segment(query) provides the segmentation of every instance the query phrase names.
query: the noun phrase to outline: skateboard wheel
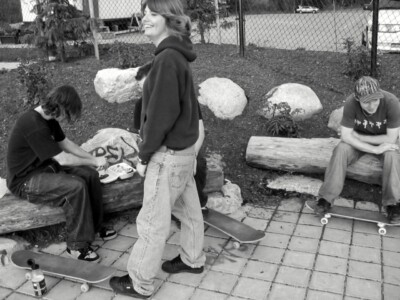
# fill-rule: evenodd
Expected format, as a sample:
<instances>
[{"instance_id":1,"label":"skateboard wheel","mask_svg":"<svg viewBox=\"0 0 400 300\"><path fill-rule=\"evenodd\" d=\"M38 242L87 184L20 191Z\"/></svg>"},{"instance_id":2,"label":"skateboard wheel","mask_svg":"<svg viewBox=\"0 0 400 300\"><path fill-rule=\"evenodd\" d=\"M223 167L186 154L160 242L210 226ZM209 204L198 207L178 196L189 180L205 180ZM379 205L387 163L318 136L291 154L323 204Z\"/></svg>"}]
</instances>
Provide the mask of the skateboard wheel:
<instances>
[{"instance_id":1,"label":"skateboard wheel","mask_svg":"<svg viewBox=\"0 0 400 300\"><path fill-rule=\"evenodd\" d=\"M325 218L322 218L320 222L322 223L320 224L326 225L328 222L328 218L324 217Z\"/></svg>"},{"instance_id":2,"label":"skateboard wheel","mask_svg":"<svg viewBox=\"0 0 400 300\"><path fill-rule=\"evenodd\" d=\"M81 291L85 293L89 291L89 289L90 289L88 284L87 283L83 283L81 286Z\"/></svg>"},{"instance_id":3,"label":"skateboard wheel","mask_svg":"<svg viewBox=\"0 0 400 300\"><path fill-rule=\"evenodd\" d=\"M25 278L28 280L31 280L32 277L30 272L28 272L25 274Z\"/></svg>"},{"instance_id":4,"label":"skateboard wheel","mask_svg":"<svg viewBox=\"0 0 400 300\"><path fill-rule=\"evenodd\" d=\"M378 231L380 235L386 235L386 231L387 232L385 228L380 228Z\"/></svg>"},{"instance_id":5,"label":"skateboard wheel","mask_svg":"<svg viewBox=\"0 0 400 300\"><path fill-rule=\"evenodd\" d=\"M240 243L236 241L234 243L233 241L233 246L235 249L239 249L240 247Z\"/></svg>"}]
</instances>

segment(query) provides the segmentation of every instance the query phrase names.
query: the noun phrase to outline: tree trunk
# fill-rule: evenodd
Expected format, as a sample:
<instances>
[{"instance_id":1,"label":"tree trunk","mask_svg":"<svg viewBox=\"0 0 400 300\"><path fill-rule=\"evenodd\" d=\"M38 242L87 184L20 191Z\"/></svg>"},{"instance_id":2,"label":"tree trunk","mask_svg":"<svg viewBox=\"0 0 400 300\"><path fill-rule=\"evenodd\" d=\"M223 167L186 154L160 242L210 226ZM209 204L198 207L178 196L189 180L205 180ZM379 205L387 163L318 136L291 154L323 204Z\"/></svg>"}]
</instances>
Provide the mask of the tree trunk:
<instances>
[{"instance_id":1,"label":"tree trunk","mask_svg":"<svg viewBox=\"0 0 400 300\"><path fill-rule=\"evenodd\" d=\"M281 170L291 172L308 173L323 174L328 164L334 148L340 140L333 138L323 138L305 139L289 138L267 137L260 137L252 136L249 141L246 152L246 160L247 164L254 167L266 169ZM347 177L353 179L363 182L373 184L381 184L382 162L375 156L367 154L361 157L358 161L348 167L347 173Z\"/></svg>"}]
</instances>

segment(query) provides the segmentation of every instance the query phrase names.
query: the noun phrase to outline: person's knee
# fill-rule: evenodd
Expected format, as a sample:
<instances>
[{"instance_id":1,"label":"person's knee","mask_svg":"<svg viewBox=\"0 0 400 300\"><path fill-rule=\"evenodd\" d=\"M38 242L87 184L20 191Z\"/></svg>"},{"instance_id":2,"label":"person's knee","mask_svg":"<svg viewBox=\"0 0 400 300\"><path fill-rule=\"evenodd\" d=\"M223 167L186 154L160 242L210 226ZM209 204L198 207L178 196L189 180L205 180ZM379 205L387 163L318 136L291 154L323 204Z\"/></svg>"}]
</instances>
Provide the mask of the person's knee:
<instances>
[{"instance_id":1,"label":"person's knee","mask_svg":"<svg viewBox=\"0 0 400 300\"><path fill-rule=\"evenodd\" d=\"M346 156L351 153L355 149L352 146L346 143L342 142L340 142L335 148L333 152L333 155L337 156L339 155L344 156L342 155Z\"/></svg>"}]
</instances>

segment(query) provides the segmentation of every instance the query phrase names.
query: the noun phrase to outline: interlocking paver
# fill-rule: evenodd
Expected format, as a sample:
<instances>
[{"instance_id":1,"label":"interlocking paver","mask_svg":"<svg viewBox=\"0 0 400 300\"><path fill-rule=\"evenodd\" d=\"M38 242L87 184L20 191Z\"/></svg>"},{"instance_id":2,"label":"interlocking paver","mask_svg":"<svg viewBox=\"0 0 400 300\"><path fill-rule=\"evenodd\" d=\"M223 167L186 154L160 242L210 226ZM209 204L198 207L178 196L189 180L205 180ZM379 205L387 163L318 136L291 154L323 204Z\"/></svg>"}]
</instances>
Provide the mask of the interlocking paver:
<instances>
[{"instance_id":1,"label":"interlocking paver","mask_svg":"<svg viewBox=\"0 0 400 300\"><path fill-rule=\"evenodd\" d=\"M227 273L217 272L210 270L206 275L202 281L200 285L200 288L228 294L232 291L239 277L238 275L229 274Z\"/></svg>"},{"instance_id":2,"label":"interlocking paver","mask_svg":"<svg viewBox=\"0 0 400 300\"><path fill-rule=\"evenodd\" d=\"M341 275L326 273L315 271L314 271L312 275L312 277L309 286L311 289L334 293L343 294L344 290L344 286L345 276Z\"/></svg>"},{"instance_id":3,"label":"interlocking paver","mask_svg":"<svg viewBox=\"0 0 400 300\"><path fill-rule=\"evenodd\" d=\"M252 254L252 259L259 260L265 262L269 262L279 264L281 261L285 252L285 250L283 249L278 248L266 247L259 245L255 250L253 256Z\"/></svg>"},{"instance_id":4,"label":"interlocking paver","mask_svg":"<svg viewBox=\"0 0 400 300\"><path fill-rule=\"evenodd\" d=\"M256 300L261 300L266 299L266 297L269 291L271 284L270 282L263 281L261 280L242 277L239 280L237 285L232 293L233 296L243 297L244 298Z\"/></svg>"},{"instance_id":5,"label":"interlocking paver","mask_svg":"<svg viewBox=\"0 0 400 300\"><path fill-rule=\"evenodd\" d=\"M400 270L399 268L395 268L388 266L383 266L383 274L384 280L387 284L388 283L396 285L400 285Z\"/></svg>"},{"instance_id":6,"label":"interlocking paver","mask_svg":"<svg viewBox=\"0 0 400 300\"><path fill-rule=\"evenodd\" d=\"M315 266L315 270L330 273L346 275L347 267L347 259L340 258L322 255L318 255L317 258Z\"/></svg>"},{"instance_id":7,"label":"interlocking paver","mask_svg":"<svg viewBox=\"0 0 400 300\"><path fill-rule=\"evenodd\" d=\"M288 247L291 251L292 250L303 252L316 253L318 248L319 241L318 239L314 239L301 237L292 237Z\"/></svg>"},{"instance_id":8,"label":"interlocking paver","mask_svg":"<svg viewBox=\"0 0 400 300\"><path fill-rule=\"evenodd\" d=\"M308 294L306 299L309 300L322 300L320 299L327 300L342 300L343 296L342 295L325 292L319 291L309 290Z\"/></svg>"},{"instance_id":9,"label":"interlocking paver","mask_svg":"<svg viewBox=\"0 0 400 300\"><path fill-rule=\"evenodd\" d=\"M381 283L379 282L372 281L361 279L356 278L348 277L347 282L346 295L347 295L364 299L379 300L381 299Z\"/></svg>"},{"instance_id":10,"label":"interlocking paver","mask_svg":"<svg viewBox=\"0 0 400 300\"><path fill-rule=\"evenodd\" d=\"M373 234L363 233L354 232L353 235L352 243L355 245L363 246L367 247L376 248L381 248L381 236L376 234L377 233Z\"/></svg>"},{"instance_id":11,"label":"interlocking paver","mask_svg":"<svg viewBox=\"0 0 400 300\"><path fill-rule=\"evenodd\" d=\"M300 287L307 287L311 273L311 271L309 270L290 267L284 266L282 266L279 270L276 278L275 279L276 282L288 285Z\"/></svg>"},{"instance_id":12,"label":"interlocking paver","mask_svg":"<svg viewBox=\"0 0 400 300\"><path fill-rule=\"evenodd\" d=\"M280 300L288 300L286 299L295 300L301 300L305 298L306 289L302 288L284 285L276 283L274 283L273 285L272 283L272 288L269 297L269 299Z\"/></svg>"},{"instance_id":13,"label":"interlocking paver","mask_svg":"<svg viewBox=\"0 0 400 300\"><path fill-rule=\"evenodd\" d=\"M245 268L241 273L243 277L255 278L258 279L267 281L271 281L273 280L278 269L278 265L274 264L255 261L249 261Z\"/></svg>"},{"instance_id":14,"label":"interlocking paver","mask_svg":"<svg viewBox=\"0 0 400 300\"><path fill-rule=\"evenodd\" d=\"M350 258L354 260L356 260L374 263L379 264L381 264L381 252L379 249L362 247L360 246L351 246L350 253Z\"/></svg>"},{"instance_id":15,"label":"interlocking paver","mask_svg":"<svg viewBox=\"0 0 400 300\"><path fill-rule=\"evenodd\" d=\"M351 260L349 262L349 266L348 275L352 277L354 277L373 280L377 281L381 281L381 270L382 268L380 264L375 264L362 262Z\"/></svg>"},{"instance_id":16,"label":"interlocking paver","mask_svg":"<svg viewBox=\"0 0 400 300\"><path fill-rule=\"evenodd\" d=\"M289 235L293 234L293 233L295 229L295 224L282 222L275 221L271 221L266 231L280 234L285 234Z\"/></svg>"},{"instance_id":17,"label":"interlocking paver","mask_svg":"<svg viewBox=\"0 0 400 300\"><path fill-rule=\"evenodd\" d=\"M294 234L294 236L305 237L318 239L321 237L322 231L322 227L320 226L316 226L304 225L298 224L296 227Z\"/></svg>"},{"instance_id":18,"label":"interlocking paver","mask_svg":"<svg viewBox=\"0 0 400 300\"><path fill-rule=\"evenodd\" d=\"M291 237L290 235L286 235L275 233L273 233L267 232L265 238L259 242L259 245L263 246L267 246L281 248L285 249L287 246Z\"/></svg>"},{"instance_id":19,"label":"interlocking paver","mask_svg":"<svg viewBox=\"0 0 400 300\"><path fill-rule=\"evenodd\" d=\"M319 253L321 254L338 257L344 258L348 258L350 250L350 246L347 244L334 242L322 240L320 244Z\"/></svg>"},{"instance_id":20,"label":"interlocking paver","mask_svg":"<svg viewBox=\"0 0 400 300\"><path fill-rule=\"evenodd\" d=\"M279 299L302 300L336 299L351 300L367 299L380 300L383 294L385 300L398 300L400 293L400 227L389 227L386 237L378 235L376 224L335 218L331 218L325 227L310 210L305 208L301 199L294 198L282 201L279 205L271 205L266 208L248 207L242 210L241 220L248 224L266 232L266 238L258 243L244 244L238 249L233 248L233 240L212 227L206 227L204 248L206 255L205 271L201 274L167 274L161 270L157 275L155 293L149 300L210 300L275 300ZM113 222L118 231L118 237L110 242L97 239L95 243L100 247L98 251L102 258L101 265L111 265L118 269L116 276L125 275L129 256L137 237L137 225L124 222ZM49 292L46 299L72 299L127 300L135 298L114 294L107 281L93 285L89 293L81 293L80 283L56 277L45 276ZM0 299L15 300L34 299L31 282L25 279L25 271L11 266L0 267ZM180 241L180 232L173 221L163 256L163 261L174 258L178 253ZM41 251L65 256L65 243L51 245Z\"/></svg>"},{"instance_id":21,"label":"interlocking paver","mask_svg":"<svg viewBox=\"0 0 400 300\"><path fill-rule=\"evenodd\" d=\"M284 255L283 261L282 264L288 266L303 268L308 269L312 269L314 262L315 258L315 254L295 251L287 250Z\"/></svg>"}]
</instances>

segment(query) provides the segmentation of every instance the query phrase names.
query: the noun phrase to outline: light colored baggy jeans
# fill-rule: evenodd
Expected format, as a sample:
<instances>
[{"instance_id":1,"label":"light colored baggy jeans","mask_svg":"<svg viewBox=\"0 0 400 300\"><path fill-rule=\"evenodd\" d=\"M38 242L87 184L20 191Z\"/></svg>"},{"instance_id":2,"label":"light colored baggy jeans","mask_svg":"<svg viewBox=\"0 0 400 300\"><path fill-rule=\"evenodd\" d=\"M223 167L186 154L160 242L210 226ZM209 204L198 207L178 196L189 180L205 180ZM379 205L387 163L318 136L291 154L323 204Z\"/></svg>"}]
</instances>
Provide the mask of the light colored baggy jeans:
<instances>
[{"instance_id":1,"label":"light colored baggy jeans","mask_svg":"<svg viewBox=\"0 0 400 300\"><path fill-rule=\"evenodd\" d=\"M179 253L183 262L192 267L202 267L205 262L205 255L203 251L204 231L204 224L193 173L195 154L193 146L181 151L170 150L163 147L152 156L147 167L144 184L143 204L137 219L138 240L134 245L128 263L127 269L131 278L136 291L147 296L154 292L154 280L160 269L162 255L165 247L165 242L169 235L171 222L171 212L181 220L180 246Z\"/></svg>"}]
</instances>

